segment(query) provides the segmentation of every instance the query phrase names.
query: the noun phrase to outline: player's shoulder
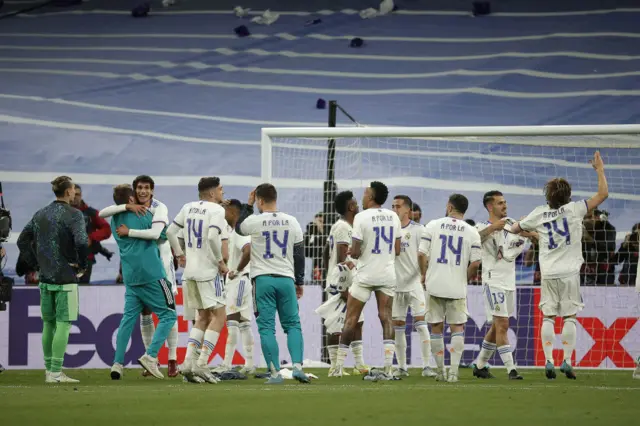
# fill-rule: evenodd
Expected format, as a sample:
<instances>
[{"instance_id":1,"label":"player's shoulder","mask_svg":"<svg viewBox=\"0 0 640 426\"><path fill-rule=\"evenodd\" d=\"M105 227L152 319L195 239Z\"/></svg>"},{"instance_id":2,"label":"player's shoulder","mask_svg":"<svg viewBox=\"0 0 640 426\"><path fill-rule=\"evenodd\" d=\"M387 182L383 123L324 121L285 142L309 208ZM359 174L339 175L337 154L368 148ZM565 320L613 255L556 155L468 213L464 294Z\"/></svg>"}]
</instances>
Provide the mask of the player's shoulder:
<instances>
[{"instance_id":1,"label":"player's shoulder","mask_svg":"<svg viewBox=\"0 0 640 426\"><path fill-rule=\"evenodd\" d=\"M346 220L342 219L338 219L332 226L330 232L334 233L343 230L351 230L352 227Z\"/></svg>"},{"instance_id":2,"label":"player's shoulder","mask_svg":"<svg viewBox=\"0 0 640 426\"><path fill-rule=\"evenodd\" d=\"M151 202L151 203L150 207L155 209L156 208L165 208L166 210L167 206L164 203L159 200L155 198L153 198Z\"/></svg>"},{"instance_id":3,"label":"player's shoulder","mask_svg":"<svg viewBox=\"0 0 640 426\"><path fill-rule=\"evenodd\" d=\"M475 228L479 231L481 231L490 226L492 224L488 221L481 221L476 223Z\"/></svg>"}]
</instances>

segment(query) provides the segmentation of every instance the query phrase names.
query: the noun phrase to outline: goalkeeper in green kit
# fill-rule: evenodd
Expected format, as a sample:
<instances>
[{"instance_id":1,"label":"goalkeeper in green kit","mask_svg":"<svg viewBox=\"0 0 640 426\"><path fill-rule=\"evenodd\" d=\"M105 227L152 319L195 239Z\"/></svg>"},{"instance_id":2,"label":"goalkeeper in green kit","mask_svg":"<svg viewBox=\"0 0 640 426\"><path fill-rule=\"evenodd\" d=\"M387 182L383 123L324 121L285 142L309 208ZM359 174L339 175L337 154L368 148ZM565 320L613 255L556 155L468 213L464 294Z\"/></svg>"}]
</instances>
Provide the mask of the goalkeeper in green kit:
<instances>
[{"instance_id":1,"label":"goalkeeper in green kit","mask_svg":"<svg viewBox=\"0 0 640 426\"><path fill-rule=\"evenodd\" d=\"M17 243L21 256L29 267L39 271L41 308L43 324L42 340L43 352L46 370L45 379L46 383L78 383L79 381L68 377L62 372L62 368L72 322L77 320L79 307L78 288L78 278L82 276L87 267L89 252L85 221L82 213L70 205L75 196L75 185L69 176L60 176L50 183L57 199L37 212L24 228L19 237Z\"/></svg>"}]
</instances>

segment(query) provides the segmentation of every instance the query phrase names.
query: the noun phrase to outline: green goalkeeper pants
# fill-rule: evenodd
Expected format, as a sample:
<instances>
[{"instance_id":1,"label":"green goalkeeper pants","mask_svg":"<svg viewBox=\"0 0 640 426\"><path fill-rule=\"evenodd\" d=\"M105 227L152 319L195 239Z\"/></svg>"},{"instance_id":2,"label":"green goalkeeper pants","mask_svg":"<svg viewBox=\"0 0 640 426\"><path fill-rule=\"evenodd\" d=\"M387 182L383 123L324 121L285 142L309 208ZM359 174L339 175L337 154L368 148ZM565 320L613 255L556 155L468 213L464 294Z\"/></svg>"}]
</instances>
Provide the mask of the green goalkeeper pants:
<instances>
[{"instance_id":1,"label":"green goalkeeper pants","mask_svg":"<svg viewBox=\"0 0 640 426\"><path fill-rule=\"evenodd\" d=\"M77 284L67 284L63 285L39 283L40 292L41 312L43 323L42 343L45 366L46 370L52 372L56 373L61 371L68 342L71 326L71 322L77 320L79 311L79 303L78 288Z\"/></svg>"},{"instance_id":2,"label":"green goalkeeper pants","mask_svg":"<svg viewBox=\"0 0 640 426\"><path fill-rule=\"evenodd\" d=\"M293 363L302 363L304 345L301 327L296 293L293 279L287 277L267 275L263 275L255 278L254 288L257 311L257 316L256 320L261 341L261 347L268 369L278 371L280 367L279 349L275 334L276 313L278 314L282 328L287 337L287 346Z\"/></svg>"}]
</instances>

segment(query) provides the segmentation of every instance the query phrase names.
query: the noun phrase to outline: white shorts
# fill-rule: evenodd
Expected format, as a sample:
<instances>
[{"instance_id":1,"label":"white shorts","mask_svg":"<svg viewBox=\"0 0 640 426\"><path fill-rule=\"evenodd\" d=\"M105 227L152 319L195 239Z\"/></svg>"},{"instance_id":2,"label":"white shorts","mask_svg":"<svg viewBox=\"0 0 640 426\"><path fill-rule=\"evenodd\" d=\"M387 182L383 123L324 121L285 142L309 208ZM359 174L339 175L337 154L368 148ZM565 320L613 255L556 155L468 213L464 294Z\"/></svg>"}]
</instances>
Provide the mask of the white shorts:
<instances>
[{"instance_id":1,"label":"white shorts","mask_svg":"<svg viewBox=\"0 0 640 426\"><path fill-rule=\"evenodd\" d=\"M250 321L252 317L253 307L253 287L252 282L248 274L237 277L232 280L228 280L225 284L226 300L226 311L227 315L239 313L243 319Z\"/></svg>"},{"instance_id":2,"label":"white shorts","mask_svg":"<svg viewBox=\"0 0 640 426\"><path fill-rule=\"evenodd\" d=\"M188 287L187 293L189 309L216 309L225 306L225 295L224 286L222 278L218 275L214 280L206 281L196 281L188 279L184 280L184 286Z\"/></svg>"},{"instance_id":3,"label":"white shorts","mask_svg":"<svg viewBox=\"0 0 640 426\"><path fill-rule=\"evenodd\" d=\"M182 290L183 302L183 313L182 315L184 320L189 321L195 321L197 317L197 309L189 307L188 296L188 287L186 284L186 280L183 280Z\"/></svg>"},{"instance_id":4,"label":"white shorts","mask_svg":"<svg viewBox=\"0 0 640 426\"><path fill-rule=\"evenodd\" d=\"M407 292L396 292L394 296L392 308L392 316L393 320L405 321L408 313L408 309L411 308L412 317L420 317L425 315L427 310L424 290L420 288Z\"/></svg>"},{"instance_id":5,"label":"white shorts","mask_svg":"<svg viewBox=\"0 0 640 426\"><path fill-rule=\"evenodd\" d=\"M345 301L341 298L340 293L332 296L314 311L322 317L328 334L337 334L342 333L345 321L347 305ZM359 323L364 322L364 312L362 312L358 321Z\"/></svg>"},{"instance_id":6,"label":"white shorts","mask_svg":"<svg viewBox=\"0 0 640 426\"><path fill-rule=\"evenodd\" d=\"M436 324L446 322L448 324L464 324L467 322L469 314L467 308L467 299L451 299L441 298L429 295L427 298L427 312L426 316L428 324Z\"/></svg>"},{"instance_id":7,"label":"white shorts","mask_svg":"<svg viewBox=\"0 0 640 426\"><path fill-rule=\"evenodd\" d=\"M370 293L380 291L387 296L392 297L395 295L395 283L393 286L387 285L372 285L361 283L355 279L349 289L349 294L356 299L364 303L368 301L372 294Z\"/></svg>"},{"instance_id":8,"label":"white shorts","mask_svg":"<svg viewBox=\"0 0 640 426\"><path fill-rule=\"evenodd\" d=\"M544 316L559 316L564 317L576 315L584 306L580 291L580 279L578 273L574 276L556 279L543 279L541 283L541 295L539 307Z\"/></svg>"},{"instance_id":9,"label":"white shorts","mask_svg":"<svg viewBox=\"0 0 640 426\"><path fill-rule=\"evenodd\" d=\"M491 321L492 317L505 317L507 318L515 316L515 291L511 290L505 290L487 285L485 285L483 289L485 310L487 321Z\"/></svg>"}]
</instances>

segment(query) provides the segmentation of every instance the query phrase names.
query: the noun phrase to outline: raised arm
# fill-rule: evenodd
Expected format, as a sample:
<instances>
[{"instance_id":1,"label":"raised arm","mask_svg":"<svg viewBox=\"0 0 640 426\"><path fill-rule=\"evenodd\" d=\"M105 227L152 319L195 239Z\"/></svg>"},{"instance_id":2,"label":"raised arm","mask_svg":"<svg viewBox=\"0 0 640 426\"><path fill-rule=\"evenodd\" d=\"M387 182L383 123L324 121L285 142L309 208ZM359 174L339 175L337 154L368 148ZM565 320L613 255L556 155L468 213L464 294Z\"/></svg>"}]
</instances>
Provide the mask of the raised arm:
<instances>
[{"instance_id":1,"label":"raised arm","mask_svg":"<svg viewBox=\"0 0 640 426\"><path fill-rule=\"evenodd\" d=\"M599 206L603 202L608 198L608 185L606 177L604 171L604 164L599 151L595 151L593 159L590 162L592 166L595 170L597 174L598 185L598 189L597 193L587 200L587 206L588 210L592 210Z\"/></svg>"},{"instance_id":2,"label":"raised arm","mask_svg":"<svg viewBox=\"0 0 640 426\"><path fill-rule=\"evenodd\" d=\"M485 243L486 239L490 237L493 232L503 230L504 228L506 223L506 219L504 218L497 222L489 225L483 229L479 231L480 236L481 240L481 243Z\"/></svg>"},{"instance_id":3,"label":"raised arm","mask_svg":"<svg viewBox=\"0 0 640 426\"><path fill-rule=\"evenodd\" d=\"M255 204L255 190L250 192L248 199L248 203L242 205L242 209L238 220L236 224L236 232L240 235L244 236L249 235L248 231L243 232L242 225L245 220L254 214L254 209L253 205Z\"/></svg>"}]
</instances>

